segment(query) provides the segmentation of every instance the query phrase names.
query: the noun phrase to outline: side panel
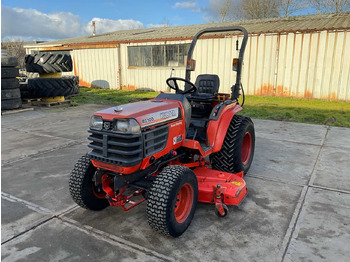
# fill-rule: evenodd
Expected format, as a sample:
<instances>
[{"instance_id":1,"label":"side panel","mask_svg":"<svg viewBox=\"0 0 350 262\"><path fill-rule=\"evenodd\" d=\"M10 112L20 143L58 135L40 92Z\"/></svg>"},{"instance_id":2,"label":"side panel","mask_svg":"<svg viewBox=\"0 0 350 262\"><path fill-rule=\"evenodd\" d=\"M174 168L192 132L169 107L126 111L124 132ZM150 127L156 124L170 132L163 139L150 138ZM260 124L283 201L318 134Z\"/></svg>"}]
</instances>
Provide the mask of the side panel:
<instances>
[{"instance_id":1,"label":"side panel","mask_svg":"<svg viewBox=\"0 0 350 262\"><path fill-rule=\"evenodd\" d=\"M241 106L235 103L234 104L228 105L223 108L218 119L216 120L210 120L209 123L207 130L207 134L209 142L209 145L213 148L213 152L217 152L221 149L226 133L231 121L233 116L238 112L242 110Z\"/></svg>"}]
</instances>

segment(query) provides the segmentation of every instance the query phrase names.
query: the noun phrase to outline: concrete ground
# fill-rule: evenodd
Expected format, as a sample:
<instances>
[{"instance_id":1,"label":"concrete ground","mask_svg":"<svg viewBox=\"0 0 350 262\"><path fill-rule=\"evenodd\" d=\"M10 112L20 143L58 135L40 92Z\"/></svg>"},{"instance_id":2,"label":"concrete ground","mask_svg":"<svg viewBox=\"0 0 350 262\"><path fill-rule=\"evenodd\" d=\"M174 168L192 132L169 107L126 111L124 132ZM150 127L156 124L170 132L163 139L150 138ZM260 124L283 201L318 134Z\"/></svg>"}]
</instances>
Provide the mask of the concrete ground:
<instances>
[{"instance_id":1,"label":"concrete ground","mask_svg":"<svg viewBox=\"0 0 350 262\"><path fill-rule=\"evenodd\" d=\"M2 261L193 261L350 261L350 129L315 125L262 120L254 120L256 132L256 147L254 161L246 178L249 194L240 208L230 207L228 215L224 218L215 217L213 205L199 204L191 225L181 237L175 239L154 233L147 224L144 203L127 212L111 207L99 212L92 212L76 207L69 194L68 183L70 172L78 158L87 152L87 131L89 119L93 112L104 107L100 105L84 105L80 107L43 109L2 116L2 176L1 221Z\"/></svg>"}]
</instances>

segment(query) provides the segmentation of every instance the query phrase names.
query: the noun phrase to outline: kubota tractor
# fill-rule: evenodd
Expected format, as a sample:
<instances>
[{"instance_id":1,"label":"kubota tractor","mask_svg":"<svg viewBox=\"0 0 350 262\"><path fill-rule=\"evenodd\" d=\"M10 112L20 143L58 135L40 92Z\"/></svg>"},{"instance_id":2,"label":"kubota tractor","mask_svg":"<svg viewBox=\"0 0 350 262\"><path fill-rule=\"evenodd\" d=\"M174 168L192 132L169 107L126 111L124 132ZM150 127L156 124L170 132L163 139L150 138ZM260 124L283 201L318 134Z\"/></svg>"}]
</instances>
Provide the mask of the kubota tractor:
<instances>
[{"instance_id":1,"label":"kubota tractor","mask_svg":"<svg viewBox=\"0 0 350 262\"><path fill-rule=\"evenodd\" d=\"M88 139L92 142L88 145L92 150L78 160L72 172L69 183L70 193L75 202L82 207L91 210L101 210L109 206L119 206L126 211L147 200L147 219L150 226L158 232L176 237L182 234L189 226L196 210L197 201L214 204L216 214L221 217L226 216L229 205L239 205L247 195L247 188L243 177L250 167L253 159L255 140L254 126L251 119L237 114L242 108L238 101L241 89L244 96L241 82L241 76L243 56L248 36L247 31L242 27L221 27L201 30L194 37L188 52L185 79L173 77L167 79L166 83L176 93L161 93L154 99L110 108L95 113L91 118ZM236 73L236 82L231 89L231 95L219 93L219 76L204 74L198 76L195 83L190 82L190 76L195 66L192 54L198 38L205 33L225 32L226 31L239 31L244 34L238 58L233 59L233 69ZM179 82L184 82L184 88L180 88ZM238 50L238 41L235 48Z\"/></svg>"}]
</instances>

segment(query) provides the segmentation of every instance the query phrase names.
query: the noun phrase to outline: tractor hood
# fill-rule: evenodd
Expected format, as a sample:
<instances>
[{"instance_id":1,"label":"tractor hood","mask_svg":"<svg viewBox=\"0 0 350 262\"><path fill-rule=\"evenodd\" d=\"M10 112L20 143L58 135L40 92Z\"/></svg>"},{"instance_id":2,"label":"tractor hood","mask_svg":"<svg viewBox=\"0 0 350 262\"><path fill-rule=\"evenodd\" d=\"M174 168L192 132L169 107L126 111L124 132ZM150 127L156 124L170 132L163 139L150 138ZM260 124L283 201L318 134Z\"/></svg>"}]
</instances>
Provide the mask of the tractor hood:
<instances>
[{"instance_id":1,"label":"tractor hood","mask_svg":"<svg viewBox=\"0 0 350 262\"><path fill-rule=\"evenodd\" d=\"M97 112L93 115L99 115L105 120L113 121L113 119L124 119L133 118L139 123L142 128L160 123L174 119L180 117L179 102L174 101L160 100L156 99L152 99L152 100L140 102L132 103L110 108Z\"/></svg>"}]
</instances>

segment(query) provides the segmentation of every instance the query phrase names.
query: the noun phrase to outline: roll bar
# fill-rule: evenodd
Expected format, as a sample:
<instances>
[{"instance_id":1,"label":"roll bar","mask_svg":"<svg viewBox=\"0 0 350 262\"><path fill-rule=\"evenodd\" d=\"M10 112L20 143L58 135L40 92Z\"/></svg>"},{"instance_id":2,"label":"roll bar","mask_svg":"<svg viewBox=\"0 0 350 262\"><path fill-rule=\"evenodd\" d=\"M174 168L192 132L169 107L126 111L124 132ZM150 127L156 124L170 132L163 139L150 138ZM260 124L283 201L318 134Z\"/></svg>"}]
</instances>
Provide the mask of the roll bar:
<instances>
[{"instance_id":1,"label":"roll bar","mask_svg":"<svg viewBox=\"0 0 350 262\"><path fill-rule=\"evenodd\" d=\"M230 27L225 27L207 28L200 31L195 35L190 46L187 57L187 61L185 79L190 82L190 76L192 69L191 70L192 58L193 52L198 39L201 35L208 33L218 32L237 31L239 31L243 33L243 41L242 41L239 53L239 60L236 77L236 82L234 86L232 86L231 91L231 99L236 98L238 98L238 93L241 83L241 76L244 53L246 46L248 38L248 34L247 30L243 27L239 26L234 26Z\"/></svg>"}]
</instances>

